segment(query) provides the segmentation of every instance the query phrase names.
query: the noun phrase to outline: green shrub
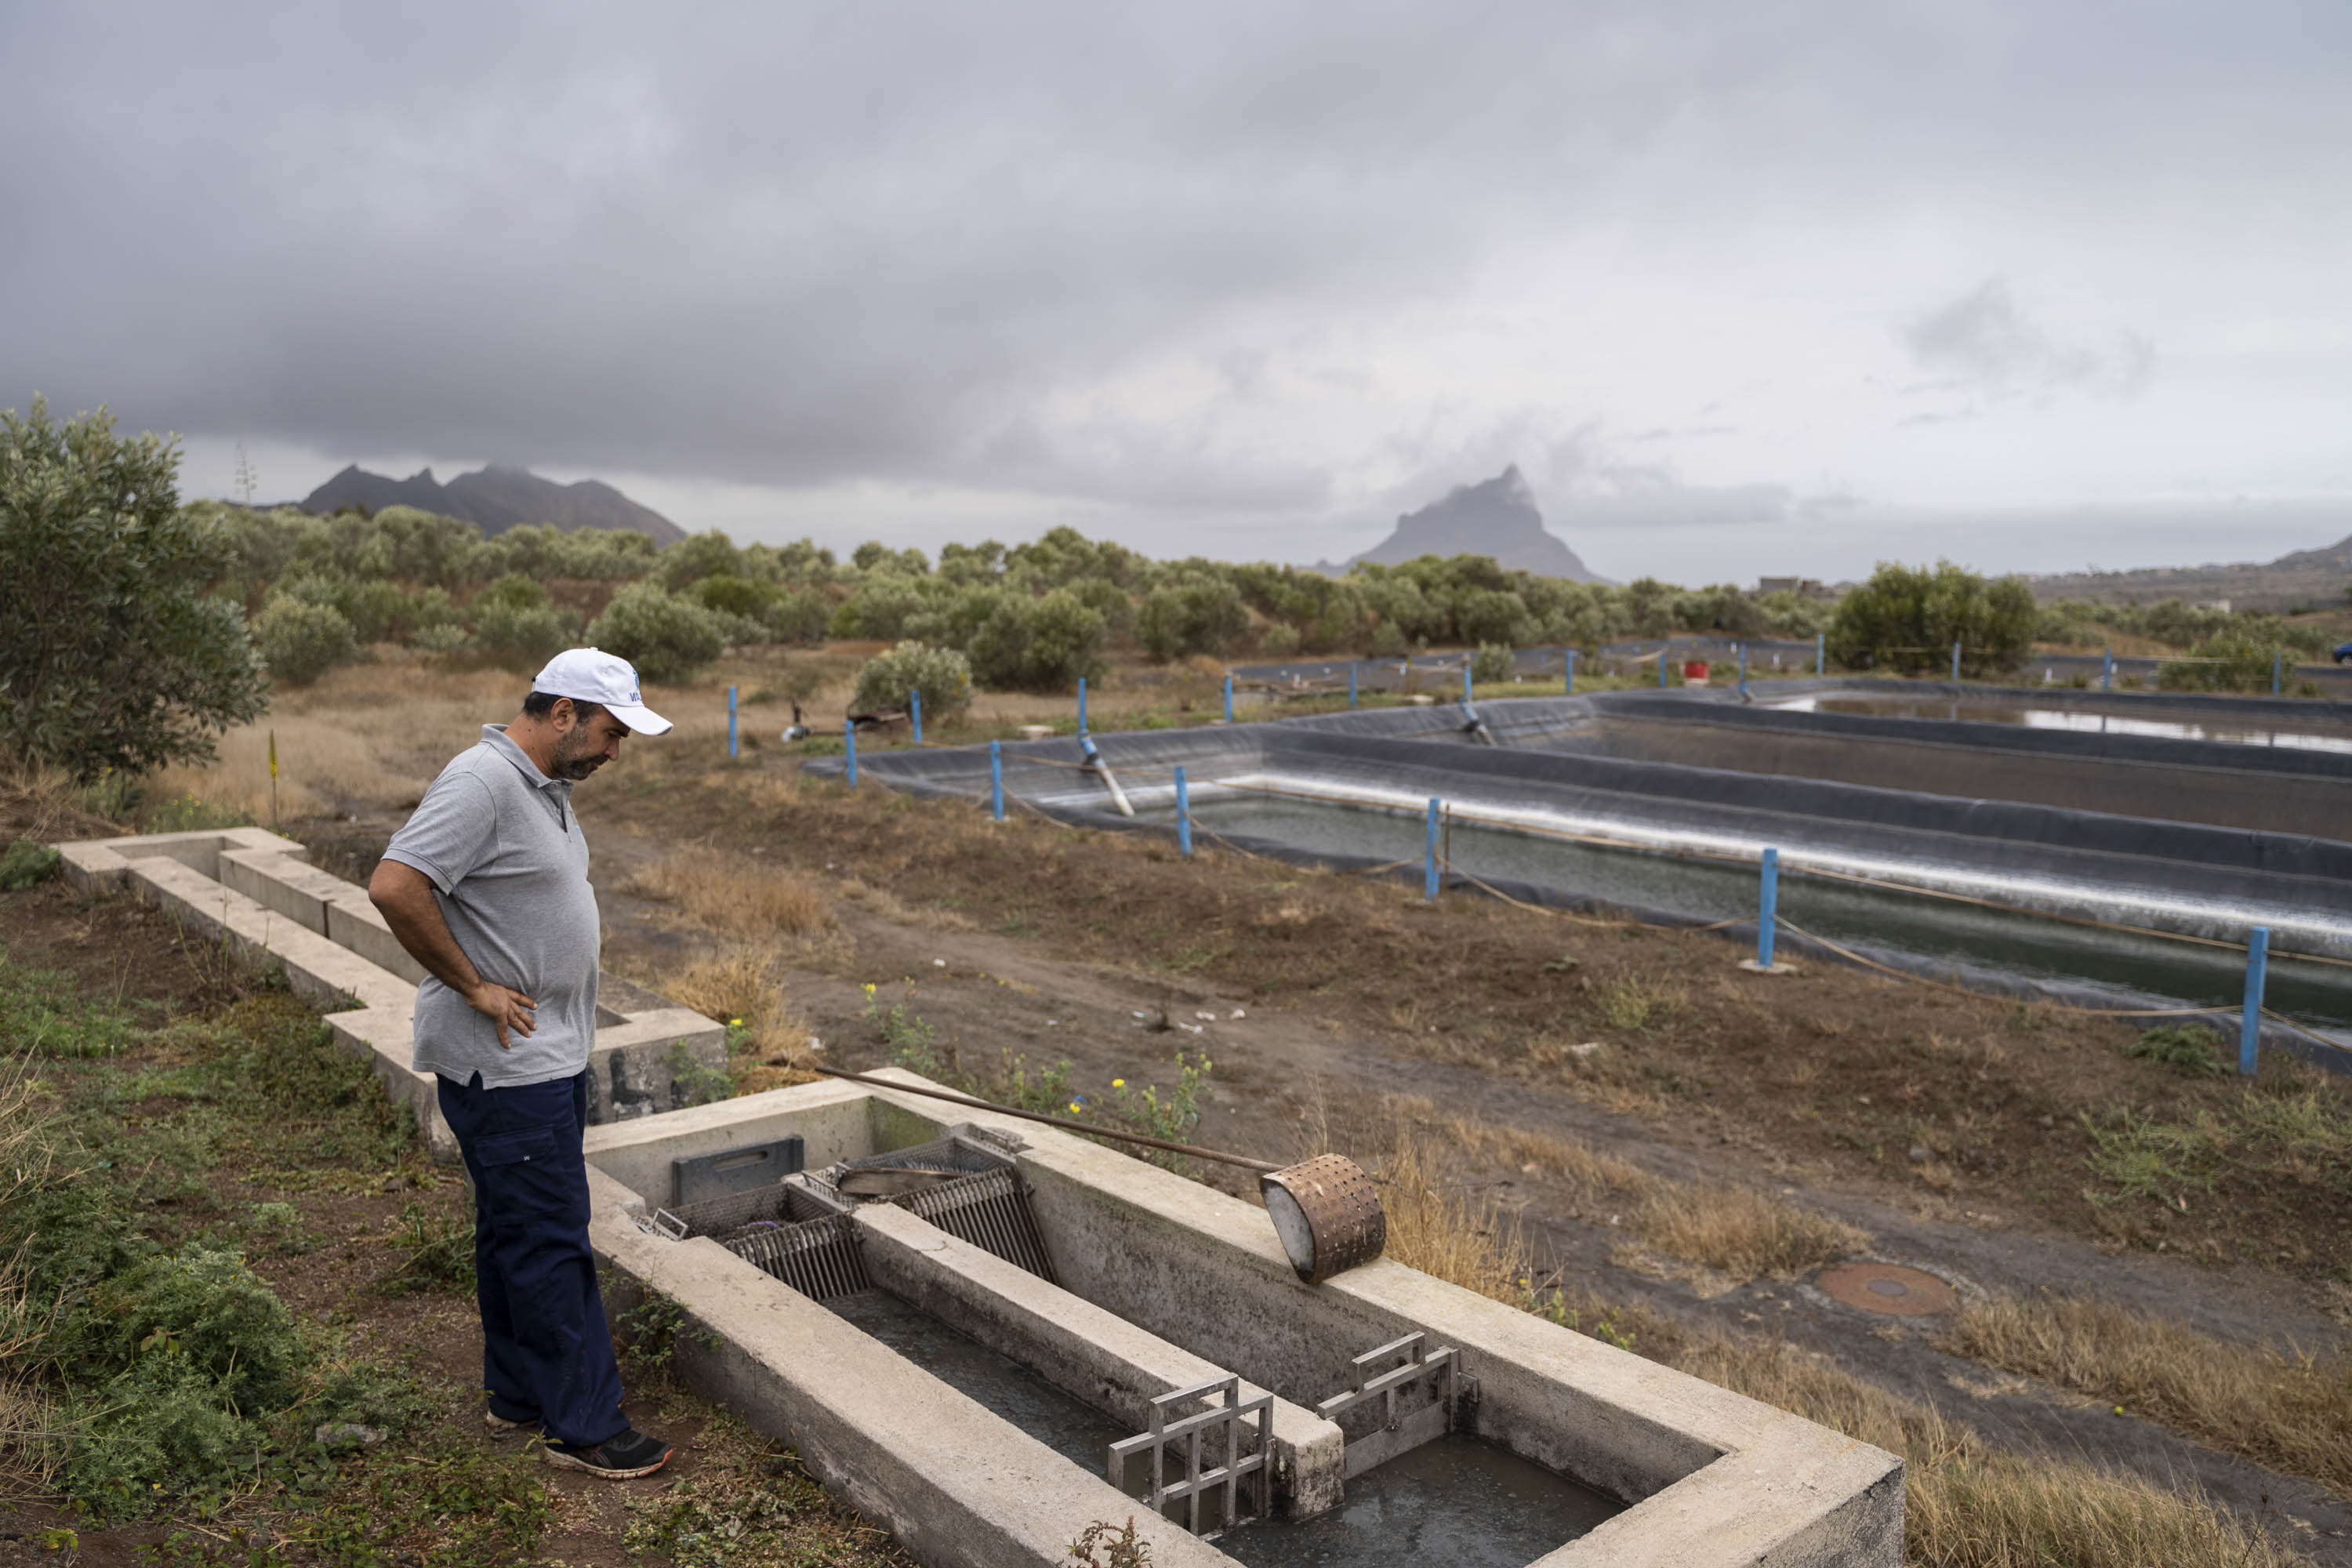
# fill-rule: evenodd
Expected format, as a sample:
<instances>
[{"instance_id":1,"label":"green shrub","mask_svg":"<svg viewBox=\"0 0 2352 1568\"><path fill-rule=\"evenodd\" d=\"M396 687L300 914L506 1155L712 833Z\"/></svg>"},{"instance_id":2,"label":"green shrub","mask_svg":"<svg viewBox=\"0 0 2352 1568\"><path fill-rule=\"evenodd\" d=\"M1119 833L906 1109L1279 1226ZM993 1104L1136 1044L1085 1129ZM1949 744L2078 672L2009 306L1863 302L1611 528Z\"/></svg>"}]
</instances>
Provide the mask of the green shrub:
<instances>
[{"instance_id":1,"label":"green shrub","mask_svg":"<svg viewBox=\"0 0 2352 1568\"><path fill-rule=\"evenodd\" d=\"M835 637L848 640L894 640L909 634L909 621L926 609L926 598L917 581L892 572L881 572L871 577L833 613L830 630Z\"/></svg>"},{"instance_id":2,"label":"green shrub","mask_svg":"<svg viewBox=\"0 0 2352 1568\"><path fill-rule=\"evenodd\" d=\"M474 624L473 646L486 656L504 663L525 668L540 665L575 643L581 626L576 613L551 602L542 584L526 576L510 573L483 588L472 605Z\"/></svg>"},{"instance_id":3,"label":"green shrub","mask_svg":"<svg viewBox=\"0 0 2352 1568\"><path fill-rule=\"evenodd\" d=\"M61 854L54 847L29 840L18 839L10 843L4 858L0 858L0 891L20 891L58 872L62 863Z\"/></svg>"},{"instance_id":4,"label":"green shrub","mask_svg":"<svg viewBox=\"0 0 2352 1568\"><path fill-rule=\"evenodd\" d=\"M1990 580L1945 561L1929 570L1881 563L1866 584L1848 593L1839 605L1827 634L1829 657L1844 667L1888 668L1908 673L1948 670L1952 644L1962 644L1962 673L1977 677L2013 669L2030 651L2039 616L2031 588L2017 575Z\"/></svg>"},{"instance_id":5,"label":"green shrub","mask_svg":"<svg viewBox=\"0 0 2352 1568\"><path fill-rule=\"evenodd\" d=\"M681 681L719 656L728 642L729 621L692 599L671 594L653 584L640 582L623 586L584 634L588 644L630 659L643 679L660 681Z\"/></svg>"},{"instance_id":6,"label":"green shrub","mask_svg":"<svg viewBox=\"0 0 2352 1568\"><path fill-rule=\"evenodd\" d=\"M1508 680L1517 668L1512 646L1505 644L1486 643L1479 646L1471 658L1471 671L1474 683L1492 683Z\"/></svg>"},{"instance_id":7,"label":"green shrub","mask_svg":"<svg viewBox=\"0 0 2352 1568\"><path fill-rule=\"evenodd\" d=\"M1303 639L1297 628L1286 622L1276 621L1268 625L1256 638L1259 652L1270 658L1286 658L1297 654L1302 647Z\"/></svg>"},{"instance_id":8,"label":"green shrub","mask_svg":"<svg viewBox=\"0 0 2352 1568\"><path fill-rule=\"evenodd\" d=\"M105 409L58 425L37 397L26 416L0 411L0 752L59 768L84 784L111 770L135 775L169 762L211 760L219 732L265 711L267 686L238 603L206 593L235 550L215 511L181 508L176 491L177 451L157 437L119 438Z\"/></svg>"},{"instance_id":9,"label":"green shrub","mask_svg":"<svg viewBox=\"0 0 2352 1568\"><path fill-rule=\"evenodd\" d=\"M1072 689L1079 677L1097 675L1107 630L1102 616L1065 588L1034 599L1008 592L996 597L990 616L972 638L968 651L974 679L984 687L1055 692Z\"/></svg>"},{"instance_id":10,"label":"green shrub","mask_svg":"<svg viewBox=\"0 0 2352 1568\"><path fill-rule=\"evenodd\" d=\"M1159 663L1203 654L1219 658L1248 631L1248 613L1239 593L1229 581L1204 579L1156 588L1146 596L1136 616L1136 637L1145 653Z\"/></svg>"},{"instance_id":11,"label":"green shrub","mask_svg":"<svg viewBox=\"0 0 2352 1568\"><path fill-rule=\"evenodd\" d=\"M297 686L310 684L331 668L356 661L359 647L351 624L337 609L282 592L274 592L254 622L254 642L273 682Z\"/></svg>"},{"instance_id":12,"label":"green shrub","mask_svg":"<svg viewBox=\"0 0 2352 1568\"><path fill-rule=\"evenodd\" d=\"M2293 664L2297 650L2291 646L2283 624L2267 617L2239 617L2194 647L2192 656L2201 663L2166 663L2160 666L2158 685L2166 689L2233 690L2268 692L2274 672Z\"/></svg>"},{"instance_id":13,"label":"green shrub","mask_svg":"<svg viewBox=\"0 0 2352 1568\"><path fill-rule=\"evenodd\" d=\"M713 575L743 575L744 557L723 531L712 530L683 539L660 551L659 566L663 584L677 591Z\"/></svg>"},{"instance_id":14,"label":"green shrub","mask_svg":"<svg viewBox=\"0 0 2352 1568\"><path fill-rule=\"evenodd\" d=\"M2226 1069L2219 1053L2224 1037L2212 1028L2194 1025L2174 1024L2150 1028L2125 1048L2127 1056L2152 1060L2186 1072L2218 1075Z\"/></svg>"},{"instance_id":15,"label":"green shrub","mask_svg":"<svg viewBox=\"0 0 2352 1568\"><path fill-rule=\"evenodd\" d=\"M968 708L973 692L970 662L961 652L909 640L866 662L857 672L853 702L860 711L907 710L909 692L921 693L926 720L941 724Z\"/></svg>"}]
</instances>

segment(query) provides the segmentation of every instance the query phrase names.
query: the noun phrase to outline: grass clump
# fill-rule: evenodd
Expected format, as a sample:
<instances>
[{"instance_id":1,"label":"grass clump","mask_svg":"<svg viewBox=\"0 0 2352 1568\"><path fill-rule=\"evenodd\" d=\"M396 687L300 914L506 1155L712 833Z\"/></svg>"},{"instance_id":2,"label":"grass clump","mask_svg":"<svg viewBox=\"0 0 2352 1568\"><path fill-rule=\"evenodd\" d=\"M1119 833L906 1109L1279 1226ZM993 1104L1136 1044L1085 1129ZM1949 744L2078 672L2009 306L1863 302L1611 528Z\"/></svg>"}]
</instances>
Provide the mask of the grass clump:
<instances>
[{"instance_id":1,"label":"grass clump","mask_svg":"<svg viewBox=\"0 0 2352 1568\"><path fill-rule=\"evenodd\" d=\"M2147 1029L2124 1048L2127 1056L2150 1060L2190 1074L2221 1075L2225 1069L2219 1052L2223 1038L2217 1031L2200 1026L2175 1024Z\"/></svg>"},{"instance_id":2,"label":"grass clump","mask_svg":"<svg viewBox=\"0 0 2352 1568\"><path fill-rule=\"evenodd\" d=\"M63 858L54 847L29 840L17 839L10 842L4 856L0 856L0 891L20 891L58 872Z\"/></svg>"},{"instance_id":3,"label":"grass clump","mask_svg":"<svg viewBox=\"0 0 2352 1568\"><path fill-rule=\"evenodd\" d=\"M2326 1359L2266 1345L2245 1347L2221 1342L2180 1322L2086 1299L2009 1299L1967 1303L1938 1342L1939 1348L2025 1374L2130 1409L2269 1468L2313 1479L2342 1495L2352 1495L2352 1361L2338 1354Z\"/></svg>"},{"instance_id":4,"label":"grass clump","mask_svg":"<svg viewBox=\"0 0 2352 1568\"><path fill-rule=\"evenodd\" d=\"M621 886L621 890L677 907L689 921L721 935L750 939L821 934L833 927L833 914L824 892L781 868L766 868L751 860L707 850L690 850L638 868Z\"/></svg>"}]
</instances>

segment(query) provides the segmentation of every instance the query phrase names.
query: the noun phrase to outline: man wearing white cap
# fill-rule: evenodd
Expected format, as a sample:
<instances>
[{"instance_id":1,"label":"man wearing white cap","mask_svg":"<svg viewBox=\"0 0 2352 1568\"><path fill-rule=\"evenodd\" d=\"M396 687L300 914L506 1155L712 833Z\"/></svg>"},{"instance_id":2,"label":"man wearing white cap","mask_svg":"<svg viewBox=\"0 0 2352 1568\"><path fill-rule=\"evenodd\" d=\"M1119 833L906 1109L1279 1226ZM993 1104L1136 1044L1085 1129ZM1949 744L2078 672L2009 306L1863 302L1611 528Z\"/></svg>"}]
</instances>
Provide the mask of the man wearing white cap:
<instances>
[{"instance_id":1,"label":"man wearing white cap","mask_svg":"<svg viewBox=\"0 0 2352 1568\"><path fill-rule=\"evenodd\" d=\"M475 1190L478 1289L491 1430L541 1429L549 1463L616 1479L653 1473L668 1460L670 1447L630 1427L587 1235L589 1206L583 1147L599 972L600 922L583 833L570 801L572 786L616 757L628 734L661 735L672 725L643 706L636 673L626 660L591 647L560 653L537 677L520 715L508 725L484 725L480 742L451 761L390 844L368 889L394 935L426 971L415 1009L414 1068L437 1075L439 1107L457 1140Z\"/></svg>"}]
</instances>

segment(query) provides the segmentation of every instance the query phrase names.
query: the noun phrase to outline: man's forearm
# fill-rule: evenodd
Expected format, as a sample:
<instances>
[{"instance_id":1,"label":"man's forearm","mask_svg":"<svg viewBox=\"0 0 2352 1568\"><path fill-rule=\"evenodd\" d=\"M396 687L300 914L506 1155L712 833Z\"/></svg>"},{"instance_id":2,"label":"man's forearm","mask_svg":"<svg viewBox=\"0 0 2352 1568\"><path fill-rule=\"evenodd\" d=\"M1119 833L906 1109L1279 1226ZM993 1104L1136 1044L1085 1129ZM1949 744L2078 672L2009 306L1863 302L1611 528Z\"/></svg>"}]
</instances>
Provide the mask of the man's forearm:
<instances>
[{"instance_id":1,"label":"man's forearm","mask_svg":"<svg viewBox=\"0 0 2352 1568\"><path fill-rule=\"evenodd\" d=\"M383 914L395 939L428 973L459 995L469 995L482 984L482 977L457 942L435 898L432 882L414 868L394 861L381 862L368 889L371 900Z\"/></svg>"}]
</instances>

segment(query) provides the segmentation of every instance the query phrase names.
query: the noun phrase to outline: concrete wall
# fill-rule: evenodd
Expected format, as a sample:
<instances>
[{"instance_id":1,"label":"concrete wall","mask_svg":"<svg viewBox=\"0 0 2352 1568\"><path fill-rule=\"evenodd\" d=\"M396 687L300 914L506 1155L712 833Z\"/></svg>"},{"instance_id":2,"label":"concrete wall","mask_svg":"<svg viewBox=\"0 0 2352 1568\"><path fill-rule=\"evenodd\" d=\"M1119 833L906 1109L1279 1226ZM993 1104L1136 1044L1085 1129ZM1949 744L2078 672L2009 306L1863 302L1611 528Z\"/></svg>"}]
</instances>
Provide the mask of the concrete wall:
<instances>
[{"instance_id":1,"label":"concrete wall","mask_svg":"<svg viewBox=\"0 0 2352 1568\"><path fill-rule=\"evenodd\" d=\"M1541 1559L1543 1565L1899 1564L1903 1532L1903 1464L1896 1457L1384 1259L1312 1288L1297 1281L1261 1208L1077 1138L982 1112L955 1111L953 1119L1000 1127L1030 1145L1017 1158L1066 1294L1095 1310L1060 1302L1039 1280L1003 1279L975 1257L950 1264L951 1240L910 1217L862 1219L869 1263L949 1321L1024 1362L1110 1383L1093 1402L1133 1400L1152 1376L1179 1377L1189 1358L1241 1375L1302 1410L1349 1384L1350 1357L1415 1330L1463 1352L1465 1373L1477 1383L1473 1429L1505 1447L1634 1505L1597 1530ZM793 1089L591 1133L604 1226L626 1227L628 1269L672 1266L684 1248L642 1237L625 1210L643 1200L608 1174L625 1168L666 1182L669 1158L843 1126L844 1083ZM938 1137L948 1123L932 1102L872 1090L874 1152ZM776 1433L810 1448L835 1422L871 1418L856 1411L804 1412L804 1390L767 1394ZM845 1474L866 1461L827 1457Z\"/></svg>"},{"instance_id":2,"label":"concrete wall","mask_svg":"<svg viewBox=\"0 0 2352 1568\"><path fill-rule=\"evenodd\" d=\"M411 1068L415 988L425 971L399 945L362 888L309 865L304 846L259 828L236 828L58 844L69 884L92 895L128 894L162 908L188 929L255 963L277 964L294 994L321 1012L339 1045L368 1058L395 1101L409 1107L434 1159L454 1163L458 1151L439 1112L434 1079ZM613 990L629 1003L625 1013L603 1006L589 1064L591 1121L617 1121L674 1109L692 1085L692 1070L720 1071L727 1063L724 1026L641 990L615 983Z\"/></svg>"}]
</instances>

